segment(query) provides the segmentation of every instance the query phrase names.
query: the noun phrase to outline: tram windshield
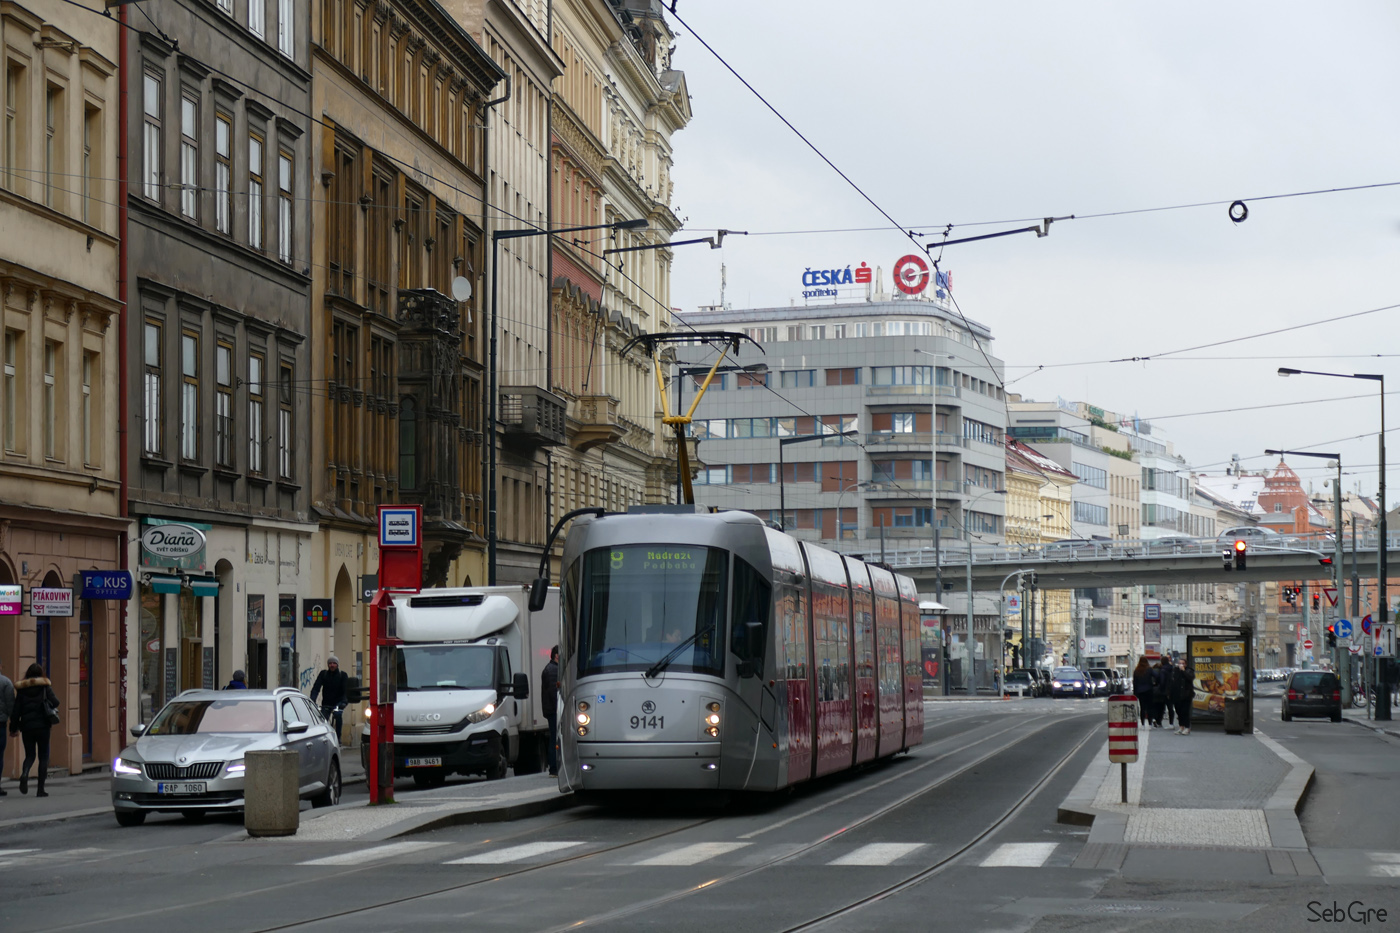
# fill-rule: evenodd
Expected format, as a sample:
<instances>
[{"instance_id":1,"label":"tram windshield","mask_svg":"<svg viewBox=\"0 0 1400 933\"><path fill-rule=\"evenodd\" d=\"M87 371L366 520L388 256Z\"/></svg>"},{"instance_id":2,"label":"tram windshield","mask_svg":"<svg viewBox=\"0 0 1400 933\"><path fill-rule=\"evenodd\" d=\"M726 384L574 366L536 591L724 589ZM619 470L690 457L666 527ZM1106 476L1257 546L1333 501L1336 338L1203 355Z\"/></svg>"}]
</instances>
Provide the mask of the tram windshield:
<instances>
[{"instance_id":1,"label":"tram windshield","mask_svg":"<svg viewBox=\"0 0 1400 933\"><path fill-rule=\"evenodd\" d=\"M636 545L592 550L584 556L579 613L579 676L610 672L646 671L675 652L665 669L723 675L727 551L697 546Z\"/></svg>"}]
</instances>

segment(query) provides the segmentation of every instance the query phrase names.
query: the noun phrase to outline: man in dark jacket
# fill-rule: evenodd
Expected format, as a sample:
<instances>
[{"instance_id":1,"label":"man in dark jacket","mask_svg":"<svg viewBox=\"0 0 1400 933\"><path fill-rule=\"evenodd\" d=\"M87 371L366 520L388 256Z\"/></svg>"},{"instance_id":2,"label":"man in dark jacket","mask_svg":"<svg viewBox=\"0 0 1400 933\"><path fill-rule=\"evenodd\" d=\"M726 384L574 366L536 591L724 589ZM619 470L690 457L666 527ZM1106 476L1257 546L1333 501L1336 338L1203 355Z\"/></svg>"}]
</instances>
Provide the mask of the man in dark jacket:
<instances>
[{"instance_id":1,"label":"man in dark jacket","mask_svg":"<svg viewBox=\"0 0 1400 933\"><path fill-rule=\"evenodd\" d=\"M13 683L0 670L0 778L3 778L3 767L9 730L8 725L9 720L14 711L16 699L16 692ZM8 793L0 786L0 796L4 796Z\"/></svg>"},{"instance_id":2,"label":"man in dark jacket","mask_svg":"<svg viewBox=\"0 0 1400 933\"><path fill-rule=\"evenodd\" d=\"M1173 722L1173 708L1170 703L1169 697L1170 679L1171 672L1168 658L1163 658L1152 671L1153 677L1152 691L1153 709L1152 726L1161 728L1163 713L1167 712L1169 724Z\"/></svg>"},{"instance_id":3,"label":"man in dark jacket","mask_svg":"<svg viewBox=\"0 0 1400 933\"><path fill-rule=\"evenodd\" d=\"M1178 726L1176 734L1189 736L1193 701L1195 693L1194 668L1188 665L1187 658L1183 656L1178 658L1176 666L1171 673L1171 699L1176 711Z\"/></svg>"},{"instance_id":4,"label":"man in dark jacket","mask_svg":"<svg viewBox=\"0 0 1400 933\"><path fill-rule=\"evenodd\" d=\"M316 702L319 693L321 697L321 712L332 724L339 743L341 735L343 709L348 699L348 675L339 669L339 660L334 654L328 658L327 668L319 673L313 685L310 695L312 702Z\"/></svg>"},{"instance_id":5,"label":"man in dark jacket","mask_svg":"<svg viewBox=\"0 0 1400 933\"><path fill-rule=\"evenodd\" d=\"M540 702L549 725L549 733L547 757L550 775L558 775L557 737L558 715L557 711L558 693L558 665L559 649L557 645L552 648L549 661L543 669L541 676Z\"/></svg>"},{"instance_id":6,"label":"man in dark jacket","mask_svg":"<svg viewBox=\"0 0 1400 933\"><path fill-rule=\"evenodd\" d=\"M58 710L59 702L42 667L35 662L28 667L25 678L15 684L16 702L8 722L8 733L21 735L25 751L19 786L22 794L27 794L29 772L38 758L38 797L48 797L45 787L49 757L51 724L49 720L49 710Z\"/></svg>"},{"instance_id":7,"label":"man in dark jacket","mask_svg":"<svg viewBox=\"0 0 1400 933\"><path fill-rule=\"evenodd\" d=\"M233 672L230 682L224 689L229 690L247 689L246 679L246 675L244 671L240 669Z\"/></svg>"}]
</instances>

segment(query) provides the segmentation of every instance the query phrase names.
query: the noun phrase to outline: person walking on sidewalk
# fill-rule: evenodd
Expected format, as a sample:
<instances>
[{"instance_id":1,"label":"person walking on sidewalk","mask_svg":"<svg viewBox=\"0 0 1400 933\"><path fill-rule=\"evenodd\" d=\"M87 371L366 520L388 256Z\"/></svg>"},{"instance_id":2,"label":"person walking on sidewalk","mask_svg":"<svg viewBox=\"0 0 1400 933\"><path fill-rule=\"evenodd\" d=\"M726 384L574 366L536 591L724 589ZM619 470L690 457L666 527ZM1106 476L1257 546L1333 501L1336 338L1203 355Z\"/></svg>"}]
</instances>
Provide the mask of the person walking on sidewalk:
<instances>
[{"instance_id":1,"label":"person walking on sidewalk","mask_svg":"<svg viewBox=\"0 0 1400 933\"><path fill-rule=\"evenodd\" d=\"M1175 735L1189 735L1193 700L1195 691L1194 682L1194 669L1188 665L1186 657L1182 656L1177 661L1176 667L1171 673L1171 699L1175 708L1178 725Z\"/></svg>"},{"instance_id":2,"label":"person walking on sidewalk","mask_svg":"<svg viewBox=\"0 0 1400 933\"><path fill-rule=\"evenodd\" d=\"M558 771L557 733L558 717L557 705L558 697L558 667L559 649L557 645L552 648L549 661L542 670L541 679L541 703L549 728L547 756L549 775L557 775Z\"/></svg>"},{"instance_id":3,"label":"person walking on sidewalk","mask_svg":"<svg viewBox=\"0 0 1400 933\"><path fill-rule=\"evenodd\" d=\"M246 678L246 674L242 669L233 671L230 681L223 690L236 690L247 689Z\"/></svg>"},{"instance_id":4,"label":"person walking on sidewalk","mask_svg":"<svg viewBox=\"0 0 1400 933\"><path fill-rule=\"evenodd\" d=\"M38 756L37 797L48 797L45 787L49 760L51 727L61 721L57 712L59 702L40 664L33 663L26 670L25 678L15 684L16 698L14 709L9 718L8 727L10 735L21 734L25 752L19 784L21 794L28 794L28 776Z\"/></svg>"},{"instance_id":5,"label":"person walking on sidewalk","mask_svg":"<svg viewBox=\"0 0 1400 933\"><path fill-rule=\"evenodd\" d=\"M1140 726L1150 724L1152 720L1151 714L1152 708L1152 693L1153 681L1151 668L1146 656L1140 658L1133 672L1132 679L1133 692L1139 702Z\"/></svg>"},{"instance_id":6,"label":"person walking on sidewalk","mask_svg":"<svg viewBox=\"0 0 1400 933\"><path fill-rule=\"evenodd\" d=\"M1163 658L1151 672L1153 684L1152 689L1152 725L1157 728L1161 728L1164 710L1167 714L1170 722L1172 713L1169 697L1170 679L1171 673L1167 659Z\"/></svg>"},{"instance_id":7,"label":"person walking on sidewalk","mask_svg":"<svg viewBox=\"0 0 1400 933\"><path fill-rule=\"evenodd\" d=\"M10 718L13 714L16 700L16 690L11 680L3 674L4 670L0 669L0 779L2 779L8 733L8 725ZM7 792L0 786L0 796L6 796Z\"/></svg>"},{"instance_id":8,"label":"person walking on sidewalk","mask_svg":"<svg viewBox=\"0 0 1400 933\"><path fill-rule=\"evenodd\" d=\"M321 713L333 726L338 745L341 741L341 733L343 709L348 700L348 675L340 670L338 656L330 655L327 662L327 668L319 673L313 685L310 696L313 703L317 701L318 694L321 695Z\"/></svg>"}]
</instances>

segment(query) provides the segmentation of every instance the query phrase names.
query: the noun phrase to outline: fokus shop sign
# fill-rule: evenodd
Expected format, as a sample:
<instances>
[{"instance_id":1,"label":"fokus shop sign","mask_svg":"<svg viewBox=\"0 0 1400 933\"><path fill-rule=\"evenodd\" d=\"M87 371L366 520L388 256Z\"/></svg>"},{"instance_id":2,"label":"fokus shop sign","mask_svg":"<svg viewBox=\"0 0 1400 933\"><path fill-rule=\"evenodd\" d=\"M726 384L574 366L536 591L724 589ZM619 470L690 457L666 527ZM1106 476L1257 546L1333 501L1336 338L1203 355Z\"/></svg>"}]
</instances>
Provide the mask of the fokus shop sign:
<instances>
[{"instance_id":1,"label":"fokus shop sign","mask_svg":"<svg viewBox=\"0 0 1400 933\"><path fill-rule=\"evenodd\" d=\"M205 570L205 533L211 526L204 524L165 521L149 518L141 536L141 563L143 567L164 568L173 567L188 570Z\"/></svg>"}]
</instances>

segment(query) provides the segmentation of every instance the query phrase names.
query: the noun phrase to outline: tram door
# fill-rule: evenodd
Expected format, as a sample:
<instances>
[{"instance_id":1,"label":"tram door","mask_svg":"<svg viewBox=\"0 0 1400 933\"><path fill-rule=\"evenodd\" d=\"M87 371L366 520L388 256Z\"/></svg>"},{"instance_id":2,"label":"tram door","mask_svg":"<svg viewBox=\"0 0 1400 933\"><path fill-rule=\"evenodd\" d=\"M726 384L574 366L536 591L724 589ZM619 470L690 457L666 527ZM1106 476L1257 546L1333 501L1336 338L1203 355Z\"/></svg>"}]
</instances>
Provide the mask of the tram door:
<instances>
[{"instance_id":1,"label":"tram door","mask_svg":"<svg viewBox=\"0 0 1400 933\"><path fill-rule=\"evenodd\" d=\"M778 721L776 695L770 683L774 678L770 676L775 660L770 644L773 635L772 616L773 605L772 588L768 581L745 561L735 556L733 579L731 621L731 651L737 660L737 691L750 716L756 720L750 728L740 730L742 744L736 754L749 757L753 765L747 782L760 786L772 786L776 783L777 757L774 747Z\"/></svg>"},{"instance_id":2,"label":"tram door","mask_svg":"<svg viewBox=\"0 0 1400 933\"><path fill-rule=\"evenodd\" d=\"M868 569L864 563L847 559L846 564L850 576L853 630L852 649L855 678L855 700L856 738L855 763L870 761L876 756L878 744L878 703L876 669L875 614Z\"/></svg>"},{"instance_id":3,"label":"tram door","mask_svg":"<svg viewBox=\"0 0 1400 933\"><path fill-rule=\"evenodd\" d=\"M923 736L923 681L921 631L922 621L918 604L917 590L912 579L898 576L897 583L899 587L902 631L904 700L904 747L909 748L921 743Z\"/></svg>"}]
</instances>

